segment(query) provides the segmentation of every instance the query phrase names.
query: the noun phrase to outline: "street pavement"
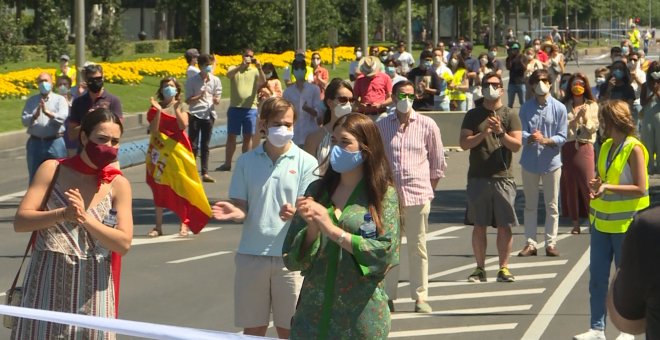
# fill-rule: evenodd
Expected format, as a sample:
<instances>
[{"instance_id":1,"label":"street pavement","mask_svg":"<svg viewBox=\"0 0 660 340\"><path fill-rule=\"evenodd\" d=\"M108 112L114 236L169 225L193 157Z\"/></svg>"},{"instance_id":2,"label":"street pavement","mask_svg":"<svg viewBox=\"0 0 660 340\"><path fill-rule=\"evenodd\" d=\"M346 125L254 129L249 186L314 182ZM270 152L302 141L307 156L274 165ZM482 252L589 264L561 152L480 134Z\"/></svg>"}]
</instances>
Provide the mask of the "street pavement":
<instances>
[{"instance_id":1,"label":"street pavement","mask_svg":"<svg viewBox=\"0 0 660 340\"><path fill-rule=\"evenodd\" d=\"M524 244L524 231L522 225L513 229L514 243L510 269L517 279L514 283L494 283L498 268L494 228L488 230L487 271L489 281L485 283L467 283L466 279L475 267L471 246L471 227L464 225L466 176L468 165L468 151L449 151L447 178L440 180L432 206L428 234L430 292L428 300L435 312L431 314L414 314L409 290L406 248L401 247L402 268L399 295L392 318L391 338L416 339L570 339L573 335L586 331L589 326L589 299L588 286L589 234L584 220L582 235L570 235L570 221L560 220L558 248L562 256L546 257L540 244L539 256L524 258L515 257ZM233 323L234 254L240 238L241 225L211 221L201 234L185 238L177 236L178 218L170 213L165 216L164 236L152 239L144 236L153 226L154 218L151 192L145 182L145 169L143 165L125 169L124 173L133 185L134 245L123 260L119 317L124 319L232 332L241 332ZM29 235L14 233L12 227L13 215L27 185L25 158L4 159L5 176L0 177L0 277L0 287L9 287L18 267ZM210 172L217 182L203 185L211 202L226 199L231 172ZM518 185L516 209L521 223L524 202L517 155L512 168ZM211 152L211 170L224 161L224 148ZM660 178L651 180L653 202L659 202ZM543 211L540 205L538 237L543 240ZM618 333L611 325L605 334L613 339ZM580 69L591 77L595 64ZM9 330L2 328L0 338L9 338ZM446 146L456 146L458 141L444 141ZM275 337L274 328L270 327L267 335Z\"/></svg>"}]
</instances>

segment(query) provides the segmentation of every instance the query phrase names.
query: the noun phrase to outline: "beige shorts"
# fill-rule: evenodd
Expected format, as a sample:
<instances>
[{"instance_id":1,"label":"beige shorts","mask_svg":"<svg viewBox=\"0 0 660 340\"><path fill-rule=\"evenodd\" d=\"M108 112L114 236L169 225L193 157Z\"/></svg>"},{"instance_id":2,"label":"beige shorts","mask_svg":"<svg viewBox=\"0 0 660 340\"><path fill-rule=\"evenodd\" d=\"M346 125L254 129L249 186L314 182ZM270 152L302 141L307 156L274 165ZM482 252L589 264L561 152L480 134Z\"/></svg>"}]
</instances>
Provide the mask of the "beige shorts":
<instances>
[{"instance_id":1,"label":"beige shorts","mask_svg":"<svg viewBox=\"0 0 660 340\"><path fill-rule=\"evenodd\" d=\"M273 322L276 327L291 329L291 319L295 311L297 302L303 279L298 271L294 272L287 270L283 262L282 257L260 256L237 253L235 257L236 272L235 277L235 327L250 328L264 326L269 324L271 310L273 315Z\"/></svg>"}]
</instances>

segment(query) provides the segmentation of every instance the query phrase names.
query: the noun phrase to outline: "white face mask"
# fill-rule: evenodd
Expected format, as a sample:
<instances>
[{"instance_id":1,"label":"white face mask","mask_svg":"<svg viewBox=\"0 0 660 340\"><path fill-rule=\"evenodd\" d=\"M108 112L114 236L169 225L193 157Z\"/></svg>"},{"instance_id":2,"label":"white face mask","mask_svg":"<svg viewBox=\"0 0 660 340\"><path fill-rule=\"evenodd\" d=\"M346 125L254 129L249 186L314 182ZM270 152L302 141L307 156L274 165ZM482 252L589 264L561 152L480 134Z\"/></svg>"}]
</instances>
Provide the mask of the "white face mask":
<instances>
[{"instance_id":1,"label":"white face mask","mask_svg":"<svg viewBox=\"0 0 660 340\"><path fill-rule=\"evenodd\" d=\"M599 78L595 78L597 79L595 80L597 85L599 86L603 84L604 82L605 84L605 78L601 77L597 77Z\"/></svg>"},{"instance_id":2,"label":"white face mask","mask_svg":"<svg viewBox=\"0 0 660 340\"><path fill-rule=\"evenodd\" d=\"M410 111L411 110L413 101L408 99L403 99L405 100L400 100L398 101L396 106L397 110L398 111L402 113L406 113Z\"/></svg>"},{"instance_id":3,"label":"white face mask","mask_svg":"<svg viewBox=\"0 0 660 340\"><path fill-rule=\"evenodd\" d=\"M458 64L458 60L456 59L451 59L451 61L450 62L452 67L456 67Z\"/></svg>"},{"instance_id":4,"label":"white face mask","mask_svg":"<svg viewBox=\"0 0 660 340\"><path fill-rule=\"evenodd\" d=\"M356 59L358 59L362 58L362 52L360 51L358 51L354 54L356 55Z\"/></svg>"},{"instance_id":5,"label":"white face mask","mask_svg":"<svg viewBox=\"0 0 660 340\"><path fill-rule=\"evenodd\" d=\"M342 104L338 103L334 108L334 113L337 118L340 118L352 112L352 107L349 101L345 104Z\"/></svg>"},{"instance_id":6,"label":"white face mask","mask_svg":"<svg viewBox=\"0 0 660 340\"><path fill-rule=\"evenodd\" d=\"M498 89L491 85L487 86L489 87L483 88L482 93L485 99L492 101L494 101L500 98L501 97L501 93Z\"/></svg>"},{"instance_id":7,"label":"white face mask","mask_svg":"<svg viewBox=\"0 0 660 340\"><path fill-rule=\"evenodd\" d=\"M550 89L550 86L544 82L542 81L541 81L535 86L534 90L535 94L540 96L544 96L548 94Z\"/></svg>"},{"instance_id":8,"label":"white face mask","mask_svg":"<svg viewBox=\"0 0 660 340\"><path fill-rule=\"evenodd\" d=\"M275 127L269 127L268 129L267 140L274 146L279 148L285 146L293 137L294 133L285 126L279 126Z\"/></svg>"}]
</instances>

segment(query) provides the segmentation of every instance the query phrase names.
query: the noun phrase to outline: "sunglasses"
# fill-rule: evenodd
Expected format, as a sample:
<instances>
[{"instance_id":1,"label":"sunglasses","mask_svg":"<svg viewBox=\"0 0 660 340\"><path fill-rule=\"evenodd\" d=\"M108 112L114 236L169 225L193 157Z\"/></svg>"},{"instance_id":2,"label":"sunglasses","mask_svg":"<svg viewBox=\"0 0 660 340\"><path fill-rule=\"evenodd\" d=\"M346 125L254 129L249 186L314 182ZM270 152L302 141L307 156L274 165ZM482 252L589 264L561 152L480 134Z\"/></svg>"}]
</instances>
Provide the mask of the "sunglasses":
<instances>
[{"instance_id":1,"label":"sunglasses","mask_svg":"<svg viewBox=\"0 0 660 340\"><path fill-rule=\"evenodd\" d=\"M98 81L103 80L103 76L98 76L100 77L91 77L87 78L87 82Z\"/></svg>"},{"instance_id":2,"label":"sunglasses","mask_svg":"<svg viewBox=\"0 0 660 340\"><path fill-rule=\"evenodd\" d=\"M353 101L353 97L341 96L339 96L335 98L339 103L344 104L348 103L349 101Z\"/></svg>"},{"instance_id":3,"label":"sunglasses","mask_svg":"<svg viewBox=\"0 0 660 340\"><path fill-rule=\"evenodd\" d=\"M492 86L496 88L501 88L503 87L501 83L492 83L486 82L481 86L485 87Z\"/></svg>"},{"instance_id":4,"label":"sunglasses","mask_svg":"<svg viewBox=\"0 0 660 340\"><path fill-rule=\"evenodd\" d=\"M539 79L539 82L543 82L547 84L550 84L550 80L547 78L542 78L544 79Z\"/></svg>"},{"instance_id":5,"label":"sunglasses","mask_svg":"<svg viewBox=\"0 0 660 340\"><path fill-rule=\"evenodd\" d=\"M316 60L320 60L322 59L318 57L314 57L311 59Z\"/></svg>"},{"instance_id":6,"label":"sunglasses","mask_svg":"<svg viewBox=\"0 0 660 340\"><path fill-rule=\"evenodd\" d=\"M409 100L414 100L415 98L415 94L398 93L398 99L400 100L411 99Z\"/></svg>"}]
</instances>

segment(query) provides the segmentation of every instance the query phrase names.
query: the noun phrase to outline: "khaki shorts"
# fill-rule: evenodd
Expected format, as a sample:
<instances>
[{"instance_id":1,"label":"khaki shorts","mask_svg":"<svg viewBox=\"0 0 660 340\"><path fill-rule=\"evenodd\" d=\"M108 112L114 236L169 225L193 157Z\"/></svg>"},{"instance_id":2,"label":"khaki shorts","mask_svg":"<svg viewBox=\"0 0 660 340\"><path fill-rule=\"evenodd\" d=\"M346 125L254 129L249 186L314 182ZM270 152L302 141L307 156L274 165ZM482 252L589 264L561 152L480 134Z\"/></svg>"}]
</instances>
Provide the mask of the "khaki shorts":
<instances>
[{"instance_id":1,"label":"khaki shorts","mask_svg":"<svg viewBox=\"0 0 660 340\"><path fill-rule=\"evenodd\" d=\"M282 257L260 256L237 253L235 257L236 272L235 277L235 302L235 327L250 328L269 325L271 309L273 314L274 326L290 330L291 325L291 319L295 311L297 302L303 279L298 271L294 272L287 270L283 262Z\"/></svg>"},{"instance_id":2,"label":"khaki shorts","mask_svg":"<svg viewBox=\"0 0 660 340\"><path fill-rule=\"evenodd\" d=\"M468 178L467 191L467 203L466 224L470 225L473 224L478 226L509 227L517 226L518 222L514 206L516 194L516 185L512 178Z\"/></svg>"}]
</instances>

